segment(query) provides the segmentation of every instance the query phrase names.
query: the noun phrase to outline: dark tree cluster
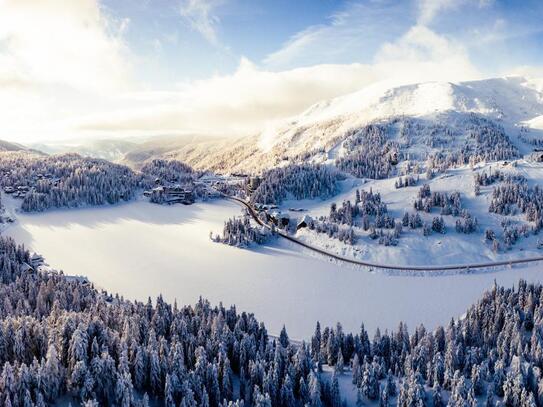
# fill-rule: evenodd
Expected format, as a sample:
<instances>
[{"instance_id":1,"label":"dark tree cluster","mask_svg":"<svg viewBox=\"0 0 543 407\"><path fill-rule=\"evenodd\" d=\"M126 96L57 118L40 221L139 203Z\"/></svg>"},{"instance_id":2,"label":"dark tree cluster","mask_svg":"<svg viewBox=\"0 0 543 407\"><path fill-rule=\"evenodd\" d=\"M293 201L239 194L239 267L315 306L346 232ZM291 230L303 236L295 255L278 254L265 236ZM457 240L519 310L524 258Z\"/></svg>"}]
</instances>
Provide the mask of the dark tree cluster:
<instances>
[{"instance_id":1,"label":"dark tree cluster","mask_svg":"<svg viewBox=\"0 0 543 407\"><path fill-rule=\"evenodd\" d=\"M262 182L251 196L251 202L265 204L277 204L286 199L293 198L299 200L303 199L324 198L335 195L337 191L337 181L341 179L342 175L333 168L325 165L301 164L275 168L264 173Z\"/></svg>"},{"instance_id":2,"label":"dark tree cluster","mask_svg":"<svg viewBox=\"0 0 543 407\"><path fill-rule=\"evenodd\" d=\"M487 186L492 184L496 182L502 182L506 180L507 176L503 171L496 170L495 172L490 171L489 173L485 172L479 173L475 173L474 180L477 185L483 186Z\"/></svg>"},{"instance_id":3,"label":"dark tree cluster","mask_svg":"<svg viewBox=\"0 0 543 407\"><path fill-rule=\"evenodd\" d=\"M396 220L388 214L386 203L382 202L380 194L372 191L359 190L357 189L355 193L355 200L353 205L350 200L345 200L339 208L335 202L331 206L328 218L322 220L324 224L330 222L333 224L353 226L360 226L365 231L369 231L369 237L374 240L378 240L378 243L386 246L397 245L400 236L402 231L402 223ZM393 232L386 232L382 229L393 229ZM328 226L326 230L333 230L333 227ZM348 235L348 242L350 242L351 231Z\"/></svg>"},{"instance_id":4,"label":"dark tree cluster","mask_svg":"<svg viewBox=\"0 0 543 407\"><path fill-rule=\"evenodd\" d=\"M340 241L350 245L354 245L357 241L354 231L352 227L347 227L341 226L326 219L322 218L317 221L310 224L309 229L317 232L318 233L325 233L328 237L337 239Z\"/></svg>"},{"instance_id":5,"label":"dark tree cluster","mask_svg":"<svg viewBox=\"0 0 543 407\"><path fill-rule=\"evenodd\" d=\"M418 182L418 178L419 177L415 178L412 176L408 175L403 178L400 176L398 180L395 183L395 188L397 189L406 187L415 186Z\"/></svg>"},{"instance_id":6,"label":"dark tree cluster","mask_svg":"<svg viewBox=\"0 0 543 407\"><path fill-rule=\"evenodd\" d=\"M44 211L51 208L74 207L89 205L115 204L121 201L130 201L141 186L141 177L125 166L114 164L105 160L82 157L76 154L70 154L47 156L23 152L2 152L0 156L0 186L22 190L22 210L28 212Z\"/></svg>"},{"instance_id":7,"label":"dark tree cluster","mask_svg":"<svg viewBox=\"0 0 543 407\"><path fill-rule=\"evenodd\" d=\"M532 138L528 136L530 130L529 128L525 126L521 126L519 132L519 136L518 136L521 141L525 143L539 148L543 147L543 139L539 138Z\"/></svg>"},{"instance_id":8,"label":"dark tree cluster","mask_svg":"<svg viewBox=\"0 0 543 407\"><path fill-rule=\"evenodd\" d=\"M472 217L470 213L466 210L463 210L460 218L456 220L455 227L457 232L461 233L468 234L472 233L476 231L478 226L478 221L476 217Z\"/></svg>"},{"instance_id":9,"label":"dark tree cluster","mask_svg":"<svg viewBox=\"0 0 543 407\"><path fill-rule=\"evenodd\" d=\"M502 228L502 242L492 229L485 229L485 239L487 242L492 244L492 251L499 252L503 249L510 250L515 243L522 237L529 237L533 232L532 228L525 224L514 224L507 218L502 220L501 224Z\"/></svg>"},{"instance_id":10,"label":"dark tree cluster","mask_svg":"<svg viewBox=\"0 0 543 407\"><path fill-rule=\"evenodd\" d=\"M395 227L393 232L386 232L380 229L378 233L378 244L386 246L396 246L401 235L402 230L402 226L400 222L396 222Z\"/></svg>"},{"instance_id":11,"label":"dark tree cluster","mask_svg":"<svg viewBox=\"0 0 543 407\"><path fill-rule=\"evenodd\" d=\"M269 234L263 232L258 228L251 225L249 215L231 218L226 221L224 225L222 236L217 236L212 238L214 241L227 244L231 246L242 247L247 247L254 243L259 244L263 244L267 241Z\"/></svg>"},{"instance_id":12,"label":"dark tree cluster","mask_svg":"<svg viewBox=\"0 0 543 407\"><path fill-rule=\"evenodd\" d=\"M404 212L404 214L402 218L402 226L404 227L408 227L411 229L415 229L419 228L423 226L423 222L418 212L414 213L412 213Z\"/></svg>"},{"instance_id":13,"label":"dark tree cluster","mask_svg":"<svg viewBox=\"0 0 543 407\"><path fill-rule=\"evenodd\" d=\"M354 205L348 200L344 201L339 208L335 202L331 205L329 217L330 221L341 224L346 224L352 226L357 218L361 217L364 230L368 230L370 225L370 217L375 217L377 223L376 227L384 227L385 223L390 228L394 228L394 220L388 216L388 212L386 203L382 202L381 197L379 193L374 193L370 187L370 191L360 190L356 189Z\"/></svg>"},{"instance_id":14,"label":"dark tree cluster","mask_svg":"<svg viewBox=\"0 0 543 407\"><path fill-rule=\"evenodd\" d=\"M480 173L476 173L474 177L474 189L475 195L480 195L480 186L487 186L495 183L496 182L524 182L526 178L521 175L516 175L506 174L502 171L496 170L498 171L487 173L486 172Z\"/></svg>"},{"instance_id":15,"label":"dark tree cluster","mask_svg":"<svg viewBox=\"0 0 543 407\"><path fill-rule=\"evenodd\" d=\"M418 211L423 211L430 213L433 207L439 207L441 215L447 215L458 216L461 212L462 204L460 194L459 192L453 192L449 194L445 192L431 192L428 184L425 184L419 189L418 196L414 203L414 208Z\"/></svg>"},{"instance_id":16,"label":"dark tree cluster","mask_svg":"<svg viewBox=\"0 0 543 407\"><path fill-rule=\"evenodd\" d=\"M345 156L341 157L336 160L336 166L341 170L357 177L364 177L374 179L382 179L387 178L392 174L395 165L399 162L400 156L400 152L398 144L388 139L388 126L385 124L371 124L361 128L352 134L348 134L343 146L348 152Z\"/></svg>"},{"instance_id":17,"label":"dark tree cluster","mask_svg":"<svg viewBox=\"0 0 543 407\"><path fill-rule=\"evenodd\" d=\"M520 180L513 182L506 182L498 186L494 187L491 200L489 207L489 212L504 215L514 215L518 210L525 215L526 221L533 222L534 233L540 231L543 227L543 190L538 184L531 188L525 180Z\"/></svg>"},{"instance_id":18,"label":"dark tree cluster","mask_svg":"<svg viewBox=\"0 0 543 407\"><path fill-rule=\"evenodd\" d=\"M533 228L528 226L527 224L514 224L510 219L504 218L501 223L503 235L503 243L504 249L508 250L522 237L527 237L533 233Z\"/></svg>"}]
</instances>

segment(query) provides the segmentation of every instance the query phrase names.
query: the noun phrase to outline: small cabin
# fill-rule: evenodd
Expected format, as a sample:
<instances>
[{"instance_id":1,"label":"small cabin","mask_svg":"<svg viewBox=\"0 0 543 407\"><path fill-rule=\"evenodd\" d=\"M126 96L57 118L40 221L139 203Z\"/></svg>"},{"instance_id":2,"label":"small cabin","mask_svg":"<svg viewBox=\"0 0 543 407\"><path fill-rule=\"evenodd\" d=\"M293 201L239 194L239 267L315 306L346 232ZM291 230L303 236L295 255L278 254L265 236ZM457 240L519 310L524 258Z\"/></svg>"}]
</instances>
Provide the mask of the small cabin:
<instances>
[{"instance_id":1,"label":"small cabin","mask_svg":"<svg viewBox=\"0 0 543 407\"><path fill-rule=\"evenodd\" d=\"M44 264L44 257L36 253L34 253L30 258L30 263L33 268L36 268Z\"/></svg>"},{"instance_id":2,"label":"small cabin","mask_svg":"<svg viewBox=\"0 0 543 407\"><path fill-rule=\"evenodd\" d=\"M536 162L542 163L543 161L543 151L534 151L531 155L531 159Z\"/></svg>"},{"instance_id":3,"label":"small cabin","mask_svg":"<svg viewBox=\"0 0 543 407\"><path fill-rule=\"evenodd\" d=\"M280 212L276 211L275 211L270 214L266 217L270 220L277 226L280 227L287 227L290 223L290 217L288 214L284 214Z\"/></svg>"},{"instance_id":4,"label":"small cabin","mask_svg":"<svg viewBox=\"0 0 543 407\"><path fill-rule=\"evenodd\" d=\"M34 270L34 268L30 265L27 263L22 263L20 267L21 274L22 273L26 273L33 272Z\"/></svg>"},{"instance_id":5,"label":"small cabin","mask_svg":"<svg viewBox=\"0 0 543 407\"><path fill-rule=\"evenodd\" d=\"M308 215L304 215L298 223L296 227L296 230L301 230L299 229L310 227L313 223L313 219Z\"/></svg>"}]
</instances>

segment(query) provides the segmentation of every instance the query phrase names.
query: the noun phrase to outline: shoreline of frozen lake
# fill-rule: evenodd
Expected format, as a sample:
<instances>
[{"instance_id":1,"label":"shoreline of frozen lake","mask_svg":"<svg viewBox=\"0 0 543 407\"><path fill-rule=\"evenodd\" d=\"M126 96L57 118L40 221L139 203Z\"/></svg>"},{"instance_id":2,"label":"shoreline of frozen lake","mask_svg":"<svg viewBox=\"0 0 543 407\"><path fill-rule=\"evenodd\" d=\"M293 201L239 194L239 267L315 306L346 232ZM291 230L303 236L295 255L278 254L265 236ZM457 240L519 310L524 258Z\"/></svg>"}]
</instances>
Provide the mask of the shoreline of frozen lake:
<instances>
[{"instance_id":1,"label":"shoreline of frozen lake","mask_svg":"<svg viewBox=\"0 0 543 407\"><path fill-rule=\"evenodd\" d=\"M200 295L215 304L222 301L225 306L236 304L238 311L252 312L266 324L270 333L278 333L284 322L291 337L307 339L312 334L317 319L325 326L341 321L346 331L357 332L362 321L371 334L378 325L382 329L395 329L401 319L412 329L423 322L430 330L439 324L447 324L451 317L458 317L496 281L504 286L513 286L521 277L531 281L540 281L540 264L486 273L429 277L393 276L340 265L322 258L310 256L287 242L279 241L272 245L246 250L211 242L208 232L220 233L224 220L239 213L239 207L231 202L221 200L187 206L160 206L141 201L108 207L62 210L36 214L17 214L18 221L4 232L32 250L43 254L50 265L66 273L86 276L98 286L129 299L145 300L161 294L170 302L177 298L178 304L194 304Z\"/></svg>"}]
</instances>

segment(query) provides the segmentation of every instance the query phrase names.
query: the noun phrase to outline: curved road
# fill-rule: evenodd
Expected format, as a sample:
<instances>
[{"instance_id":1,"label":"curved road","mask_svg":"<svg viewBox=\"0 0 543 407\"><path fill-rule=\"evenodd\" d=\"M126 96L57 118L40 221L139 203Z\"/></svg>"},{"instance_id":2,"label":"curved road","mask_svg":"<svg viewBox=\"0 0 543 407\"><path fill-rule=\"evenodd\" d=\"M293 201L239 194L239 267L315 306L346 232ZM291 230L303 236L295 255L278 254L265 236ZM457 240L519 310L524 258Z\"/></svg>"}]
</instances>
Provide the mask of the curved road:
<instances>
[{"instance_id":1,"label":"curved road","mask_svg":"<svg viewBox=\"0 0 543 407\"><path fill-rule=\"evenodd\" d=\"M531 263L543 261L543 256L521 259L491 262L453 265L417 266L411 266L389 265L362 261L341 256L308 244L298 239L280 231L275 233L283 238L303 247L318 253L343 262L356 265L386 270L405 271L435 272L440 271L468 271L476 269L482 269L503 266L511 266L517 264ZM240 204L246 208L255 221L260 225L269 228L269 225L261 221L253 207L244 200L221 193L224 197Z\"/></svg>"}]
</instances>

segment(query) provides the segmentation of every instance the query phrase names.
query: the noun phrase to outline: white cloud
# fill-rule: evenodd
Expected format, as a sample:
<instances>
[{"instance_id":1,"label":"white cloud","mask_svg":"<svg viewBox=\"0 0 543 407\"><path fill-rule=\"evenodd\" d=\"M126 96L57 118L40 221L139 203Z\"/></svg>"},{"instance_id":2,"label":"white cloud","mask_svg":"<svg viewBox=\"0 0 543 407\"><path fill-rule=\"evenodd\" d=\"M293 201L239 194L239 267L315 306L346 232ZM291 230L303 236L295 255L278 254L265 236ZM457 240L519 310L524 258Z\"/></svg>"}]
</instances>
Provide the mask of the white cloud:
<instances>
[{"instance_id":1,"label":"white cloud","mask_svg":"<svg viewBox=\"0 0 543 407\"><path fill-rule=\"evenodd\" d=\"M427 24L431 22L438 13L447 9L457 6L461 2L458 0L419 0L419 16L418 20L419 24Z\"/></svg>"},{"instance_id":2,"label":"white cloud","mask_svg":"<svg viewBox=\"0 0 543 407\"><path fill-rule=\"evenodd\" d=\"M258 132L272 124L301 112L314 103L355 91L377 82L386 82L391 86L436 80L453 81L476 79L481 75L470 62L464 47L422 26L415 26L396 41L384 44L371 64L321 65L275 72L264 70L243 58L236 73L179 85L178 91L165 93L140 93L125 100L125 104L138 100L137 106L112 113L83 118L70 123L77 131L108 133L122 132L132 134L175 134L182 133L224 135L244 135Z\"/></svg>"},{"instance_id":3,"label":"white cloud","mask_svg":"<svg viewBox=\"0 0 543 407\"><path fill-rule=\"evenodd\" d=\"M395 42L385 43L376 55L375 62L381 72L385 75L403 82L412 82L438 80L457 81L479 78L480 74L476 67L472 64L464 46L436 33L425 26L414 26Z\"/></svg>"},{"instance_id":4,"label":"white cloud","mask_svg":"<svg viewBox=\"0 0 543 407\"><path fill-rule=\"evenodd\" d=\"M181 16L190 24L192 28L200 33L207 41L213 45L218 45L219 43L217 35L217 26L220 20L218 16L214 13L217 7L223 4L225 0L183 0L180 9Z\"/></svg>"},{"instance_id":5,"label":"white cloud","mask_svg":"<svg viewBox=\"0 0 543 407\"><path fill-rule=\"evenodd\" d=\"M430 80L452 80L471 79L477 75L462 46L422 26L416 26L399 38L383 45L372 62L367 64L323 64L302 68L273 71L255 65L246 59L242 59L238 69L232 74L179 84L168 92L140 91L135 88L123 92L116 88L109 92L91 92L84 86L85 78L92 77L99 83L100 75L77 77L79 59L72 60L62 53L58 57L75 72L66 72L70 85L77 86L77 91L65 89L66 84L59 86L61 76L45 77L20 69L21 76L9 76L0 71L0 80L16 84L27 81L42 81L28 87L28 92L21 89L15 94L0 93L0 108L7 108L8 123L3 130L13 130L0 137L13 139L13 134L29 139L39 139L96 136L108 137L138 135L183 134L244 135L257 132L274 122L296 115L314 103L355 91L378 81L387 81L395 85ZM105 49L116 49L117 39ZM100 41L109 38L103 30ZM113 52L119 59L121 54Z\"/></svg>"},{"instance_id":6,"label":"white cloud","mask_svg":"<svg viewBox=\"0 0 543 407\"><path fill-rule=\"evenodd\" d=\"M0 5L0 110L2 114L0 137L22 142L28 138L47 137L58 133L54 123L70 115L95 109L94 102L99 98L128 88L130 81L130 66L127 60L127 52L120 33L128 27L128 20L124 19L117 22L106 17L97 0L1 0Z\"/></svg>"},{"instance_id":7,"label":"white cloud","mask_svg":"<svg viewBox=\"0 0 543 407\"><path fill-rule=\"evenodd\" d=\"M278 69L287 69L293 66L321 64L344 59L352 60L355 54L360 61L370 60L374 51L382 41L394 37L402 32L407 23L405 19L406 7L405 3L392 1L381 1L365 3L351 2L341 10L331 15L326 24L313 25L295 34L279 49L269 54L263 61L266 66Z\"/></svg>"},{"instance_id":8,"label":"white cloud","mask_svg":"<svg viewBox=\"0 0 543 407\"><path fill-rule=\"evenodd\" d=\"M373 10L355 5L333 16L328 24L308 28L296 36L281 49L269 56L260 67L243 58L234 73L174 85L166 93L154 90L144 91L130 77L130 58L123 41L122 34L131 29L129 20L107 18L96 0L0 0L0 109L2 116L0 138L17 141L67 138L178 134L243 135L257 132L304 110L314 103L355 91L377 82L395 85L434 80L457 81L477 78L481 75L471 62L465 45L422 24L386 30L389 38L372 37L375 42L368 47L367 63L333 64L313 63L324 50L331 55L331 60L341 60L341 56L367 47L364 31L380 33L379 25L389 28L402 10L393 2L377 2L383 7ZM184 4L187 15L194 19L211 42L218 41L214 13L218 1L204 2L189 0ZM441 3L425 13L424 19L433 18L448 6ZM293 68L305 62L310 63L304 68ZM534 68L518 67L524 72Z\"/></svg>"},{"instance_id":9,"label":"white cloud","mask_svg":"<svg viewBox=\"0 0 543 407\"><path fill-rule=\"evenodd\" d=\"M471 7L486 7L493 3L493 0L419 0L418 6L419 10L418 24L423 25L427 25L433 21L440 13L467 5Z\"/></svg>"},{"instance_id":10,"label":"white cloud","mask_svg":"<svg viewBox=\"0 0 543 407\"><path fill-rule=\"evenodd\" d=\"M344 94L367 85L376 79L371 68L363 64L340 65L324 65L279 72L273 72L260 69L246 59L242 59L237 71L233 74L178 85L177 91L165 93L145 92L125 96L122 103L133 107L111 113L94 115L70 121L70 126L79 131L111 133L120 132L154 134L175 134L182 133L240 135L258 132L266 123L296 114L315 102Z\"/></svg>"},{"instance_id":11,"label":"white cloud","mask_svg":"<svg viewBox=\"0 0 543 407\"><path fill-rule=\"evenodd\" d=\"M117 35L117 30L102 14L97 0L3 0L0 4L0 42L3 46L0 50L0 57L4 66L9 66L14 75L26 78L33 82L69 86L79 89L108 89L124 83L127 76L128 68L122 55L125 51L121 40ZM121 29L128 23L123 19Z\"/></svg>"}]
</instances>

